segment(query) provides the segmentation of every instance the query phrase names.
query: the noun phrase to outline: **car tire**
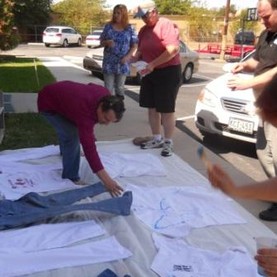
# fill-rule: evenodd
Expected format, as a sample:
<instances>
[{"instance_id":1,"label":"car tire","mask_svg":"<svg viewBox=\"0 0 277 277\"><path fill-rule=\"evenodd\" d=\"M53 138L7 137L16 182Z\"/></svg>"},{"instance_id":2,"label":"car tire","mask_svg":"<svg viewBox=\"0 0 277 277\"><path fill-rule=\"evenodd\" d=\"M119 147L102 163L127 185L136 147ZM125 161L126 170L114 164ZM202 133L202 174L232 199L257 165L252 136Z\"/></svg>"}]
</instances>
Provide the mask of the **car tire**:
<instances>
[{"instance_id":1,"label":"car tire","mask_svg":"<svg viewBox=\"0 0 277 277\"><path fill-rule=\"evenodd\" d=\"M64 47L68 47L69 45L69 44L66 38L63 42L62 46Z\"/></svg>"},{"instance_id":2,"label":"car tire","mask_svg":"<svg viewBox=\"0 0 277 277\"><path fill-rule=\"evenodd\" d=\"M104 79L103 74L99 72L91 71L91 75L98 78L102 80Z\"/></svg>"},{"instance_id":3,"label":"car tire","mask_svg":"<svg viewBox=\"0 0 277 277\"><path fill-rule=\"evenodd\" d=\"M188 82L191 80L193 72L193 65L191 64L187 64L183 72L183 82L187 83Z\"/></svg>"},{"instance_id":4,"label":"car tire","mask_svg":"<svg viewBox=\"0 0 277 277\"><path fill-rule=\"evenodd\" d=\"M47 43L46 44L45 42L45 46L48 47L51 45Z\"/></svg>"},{"instance_id":5,"label":"car tire","mask_svg":"<svg viewBox=\"0 0 277 277\"><path fill-rule=\"evenodd\" d=\"M77 44L80 48L82 46L82 42L81 38L79 38Z\"/></svg>"}]
</instances>

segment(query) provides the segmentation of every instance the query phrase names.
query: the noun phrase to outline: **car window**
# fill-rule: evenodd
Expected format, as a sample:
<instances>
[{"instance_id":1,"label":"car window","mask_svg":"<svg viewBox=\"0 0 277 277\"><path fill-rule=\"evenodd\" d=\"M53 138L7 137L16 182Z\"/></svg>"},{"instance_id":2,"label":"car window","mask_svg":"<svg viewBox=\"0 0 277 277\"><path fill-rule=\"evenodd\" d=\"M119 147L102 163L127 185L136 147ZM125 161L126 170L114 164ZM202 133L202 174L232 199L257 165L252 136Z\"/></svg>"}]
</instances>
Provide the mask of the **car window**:
<instances>
[{"instance_id":1,"label":"car window","mask_svg":"<svg viewBox=\"0 0 277 277\"><path fill-rule=\"evenodd\" d=\"M100 36L102 32L103 31L94 31L93 30L92 35Z\"/></svg>"},{"instance_id":2,"label":"car window","mask_svg":"<svg viewBox=\"0 0 277 277\"><path fill-rule=\"evenodd\" d=\"M62 29L62 33L68 33L70 31L67 29Z\"/></svg>"},{"instance_id":3,"label":"car window","mask_svg":"<svg viewBox=\"0 0 277 277\"><path fill-rule=\"evenodd\" d=\"M245 61L253 57L255 52L255 49L253 50L248 53L247 54L241 61L241 62L244 61Z\"/></svg>"},{"instance_id":4,"label":"car window","mask_svg":"<svg viewBox=\"0 0 277 277\"><path fill-rule=\"evenodd\" d=\"M256 44L255 43L255 36L254 32L247 31L241 32L243 31L239 32L235 35L235 42L233 43L237 44L252 45Z\"/></svg>"},{"instance_id":5,"label":"car window","mask_svg":"<svg viewBox=\"0 0 277 277\"><path fill-rule=\"evenodd\" d=\"M59 29L57 28L48 28L47 27L46 32L59 32Z\"/></svg>"},{"instance_id":6,"label":"car window","mask_svg":"<svg viewBox=\"0 0 277 277\"><path fill-rule=\"evenodd\" d=\"M179 44L180 50L180 52L186 53L187 51L187 47L181 40Z\"/></svg>"}]
</instances>

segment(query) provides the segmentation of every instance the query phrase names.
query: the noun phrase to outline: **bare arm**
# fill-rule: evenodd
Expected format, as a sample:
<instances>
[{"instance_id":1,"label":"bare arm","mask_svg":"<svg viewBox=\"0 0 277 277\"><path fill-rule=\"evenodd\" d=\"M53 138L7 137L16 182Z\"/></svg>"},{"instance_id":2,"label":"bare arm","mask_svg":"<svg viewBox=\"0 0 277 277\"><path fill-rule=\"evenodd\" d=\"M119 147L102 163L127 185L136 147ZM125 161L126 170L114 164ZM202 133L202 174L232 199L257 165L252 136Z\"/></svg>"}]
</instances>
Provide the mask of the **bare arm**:
<instances>
[{"instance_id":1,"label":"bare arm","mask_svg":"<svg viewBox=\"0 0 277 277\"><path fill-rule=\"evenodd\" d=\"M243 71L246 72L254 72L259 62L253 58L251 58L243 62L238 63L232 70L232 73L238 73Z\"/></svg>"},{"instance_id":2,"label":"bare arm","mask_svg":"<svg viewBox=\"0 0 277 277\"><path fill-rule=\"evenodd\" d=\"M133 44L132 46L126 55L122 58L121 63L126 63L132 60L132 57L135 52L137 48L137 44Z\"/></svg>"},{"instance_id":3,"label":"bare arm","mask_svg":"<svg viewBox=\"0 0 277 277\"><path fill-rule=\"evenodd\" d=\"M269 179L265 181L261 182L256 182L252 183L242 186L237 186L231 178L222 168L217 165L213 165L208 168L208 173L209 179L212 185L216 188L220 189L225 193L233 197L238 197L242 198L262 200L276 202L277 200L277 177Z\"/></svg>"},{"instance_id":4,"label":"bare arm","mask_svg":"<svg viewBox=\"0 0 277 277\"><path fill-rule=\"evenodd\" d=\"M263 88L266 84L270 82L277 73L277 66L253 78L246 80L242 79L238 77L230 78L232 79L228 80L228 87L233 89L234 90L242 90L250 88L257 90L259 90Z\"/></svg>"},{"instance_id":5,"label":"bare arm","mask_svg":"<svg viewBox=\"0 0 277 277\"><path fill-rule=\"evenodd\" d=\"M115 180L112 179L106 171L104 168L96 173L99 178L104 184L107 189L111 194L113 196L119 196L123 190L118 184Z\"/></svg>"},{"instance_id":6,"label":"bare arm","mask_svg":"<svg viewBox=\"0 0 277 277\"><path fill-rule=\"evenodd\" d=\"M167 45L166 48L166 50L158 57L152 61L148 64L147 68L149 71L153 71L155 67L156 67L164 63L165 63L173 58L179 51L179 47L178 47L174 45Z\"/></svg>"}]
</instances>

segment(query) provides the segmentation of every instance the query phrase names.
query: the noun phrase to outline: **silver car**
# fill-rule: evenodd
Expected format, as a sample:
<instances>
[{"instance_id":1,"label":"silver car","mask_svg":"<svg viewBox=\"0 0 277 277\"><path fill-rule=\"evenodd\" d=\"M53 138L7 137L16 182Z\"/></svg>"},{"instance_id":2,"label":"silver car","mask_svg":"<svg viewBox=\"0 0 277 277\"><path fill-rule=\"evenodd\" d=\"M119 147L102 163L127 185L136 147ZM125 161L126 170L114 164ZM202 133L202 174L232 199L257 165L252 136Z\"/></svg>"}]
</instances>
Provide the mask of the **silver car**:
<instances>
[{"instance_id":1,"label":"silver car","mask_svg":"<svg viewBox=\"0 0 277 277\"><path fill-rule=\"evenodd\" d=\"M226 86L228 81L232 76L232 73L225 73L207 84L201 92L198 98L195 109L195 122L196 126L202 134L204 136L208 136L214 134L252 143L256 143L256 135L258 127L259 119L255 112L255 104L254 106L255 99L253 89L239 90L232 90ZM245 79L253 78L253 74L245 73L239 73L238 76ZM254 50L243 59L244 60L249 58L254 54ZM224 67L229 69L235 65L233 64L226 64Z\"/></svg>"},{"instance_id":2,"label":"silver car","mask_svg":"<svg viewBox=\"0 0 277 277\"><path fill-rule=\"evenodd\" d=\"M188 82L192 79L193 74L197 72L199 67L199 55L197 52L190 50L186 44L182 41L180 41L180 52L182 69L183 81ZM104 48L97 48L89 51L86 55L83 60L83 67L91 72L92 74L97 75L102 74L103 49ZM129 77L139 83L141 78L139 74L135 68L131 66L131 72Z\"/></svg>"},{"instance_id":3,"label":"silver car","mask_svg":"<svg viewBox=\"0 0 277 277\"><path fill-rule=\"evenodd\" d=\"M100 45L100 36L103 31L104 30L98 29L100 30L94 30L91 34L87 35L85 42L87 47L90 48L95 47Z\"/></svg>"}]
</instances>

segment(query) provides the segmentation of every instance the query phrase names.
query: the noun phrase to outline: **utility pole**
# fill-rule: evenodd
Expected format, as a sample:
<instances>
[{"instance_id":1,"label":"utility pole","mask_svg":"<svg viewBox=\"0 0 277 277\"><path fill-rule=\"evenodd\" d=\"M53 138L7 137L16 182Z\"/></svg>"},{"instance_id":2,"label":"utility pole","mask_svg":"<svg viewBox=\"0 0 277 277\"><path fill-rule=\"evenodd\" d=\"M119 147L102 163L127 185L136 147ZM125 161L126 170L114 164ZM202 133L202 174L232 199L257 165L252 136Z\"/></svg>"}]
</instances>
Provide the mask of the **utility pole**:
<instances>
[{"instance_id":1,"label":"utility pole","mask_svg":"<svg viewBox=\"0 0 277 277\"><path fill-rule=\"evenodd\" d=\"M220 60L224 60L225 53L226 49L227 40L228 26L229 21L230 5L230 1L232 0L226 0L226 5L224 21L224 25L222 37L221 51L220 54Z\"/></svg>"}]
</instances>

